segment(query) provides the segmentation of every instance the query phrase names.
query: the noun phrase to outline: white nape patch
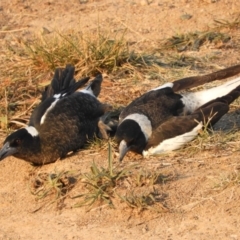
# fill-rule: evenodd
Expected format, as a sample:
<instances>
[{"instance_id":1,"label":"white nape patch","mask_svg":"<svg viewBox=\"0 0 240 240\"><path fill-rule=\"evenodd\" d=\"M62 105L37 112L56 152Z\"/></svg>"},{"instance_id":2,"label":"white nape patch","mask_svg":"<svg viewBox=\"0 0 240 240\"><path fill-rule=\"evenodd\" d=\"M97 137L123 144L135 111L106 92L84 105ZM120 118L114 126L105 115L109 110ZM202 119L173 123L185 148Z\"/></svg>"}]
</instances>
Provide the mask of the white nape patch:
<instances>
[{"instance_id":1,"label":"white nape patch","mask_svg":"<svg viewBox=\"0 0 240 240\"><path fill-rule=\"evenodd\" d=\"M191 131L175 137L173 138L167 139L160 143L158 146L149 148L148 150L142 152L142 155L145 157L149 157L147 156L154 155L164 153L170 151L176 150L180 148L185 144L191 141L197 136L199 131L202 127L203 125L201 121L195 128Z\"/></svg>"},{"instance_id":2,"label":"white nape patch","mask_svg":"<svg viewBox=\"0 0 240 240\"><path fill-rule=\"evenodd\" d=\"M53 109L54 105L55 106L59 99L56 99L49 107L45 112L43 116L42 116L40 121L40 125L44 123L46 117L48 112L52 109Z\"/></svg>"},{"instance_id":3,"label":"white nape patch","mask_svg":"<svg viewBox=\"0 0 240 240\"><path fill-rule=\"evenodd\" d=\"M189 93L184 93L180 94L184 97L181 99L185 106L184 109L185 112L189 112L191 113L198 108L204 104L208 102L217 98L225 96L237 87L240 86L240 77L237 78L227 82L226 83L219 86L208 89L202 91Z\"/></svg>"},{"instance_id":4,"label":"white nape patch","mask_svg":"<svg viewBox=\"0 0 240 240\"><path fill-rule=\"evenodd\" d=\"M166 83L158 87L151 90L149 91L154 91L165 88L169 87L172 88L174 84L170 82L169 82L167 83Z\"/></svg>"},{"instance_id":5,"label":"white nape patch","mask_svg":"<svg viewBox=\"0 0 240 240\"><path fill-rule=\"evenodd\" d=\"M25 128L32 137L35 137L39 135L39 134L36 128L32 126L28 126Z\"/></svg>"},{"instance_id":6,"label":"white nape patch","mask_svg":"<svg viewBox=\"0 0 240 240\"><path fill-rule=\"evenodd\" d=\"M128 119L134 120L134 121L138 123L146 139L147 140L148 140L152 133L152 126L150 120L147 118L148 117L142 114L134 113L135 114L131 114L126 117L123 121L127 120Z\"/></svg>"}]
</instances>

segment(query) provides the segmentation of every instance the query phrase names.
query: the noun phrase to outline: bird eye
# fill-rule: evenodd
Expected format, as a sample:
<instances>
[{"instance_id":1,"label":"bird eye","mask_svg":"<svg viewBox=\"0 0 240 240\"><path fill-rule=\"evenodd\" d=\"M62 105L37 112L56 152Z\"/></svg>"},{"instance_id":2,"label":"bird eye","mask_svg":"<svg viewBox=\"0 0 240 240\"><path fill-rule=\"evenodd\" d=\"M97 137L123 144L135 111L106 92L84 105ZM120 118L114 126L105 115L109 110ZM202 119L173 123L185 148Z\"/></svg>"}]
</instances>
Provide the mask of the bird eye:
<instances>
[{"instance_id":1,"label":"bird eye","mask_svg":"<svg viewBox=\"0 0 240 240\"><path fill-rule=\"evenodd\" d=\"M20 139L16 139L15 142L18 146L19 145L21 144L21 140Z\"/></svg>"}]
</instances>

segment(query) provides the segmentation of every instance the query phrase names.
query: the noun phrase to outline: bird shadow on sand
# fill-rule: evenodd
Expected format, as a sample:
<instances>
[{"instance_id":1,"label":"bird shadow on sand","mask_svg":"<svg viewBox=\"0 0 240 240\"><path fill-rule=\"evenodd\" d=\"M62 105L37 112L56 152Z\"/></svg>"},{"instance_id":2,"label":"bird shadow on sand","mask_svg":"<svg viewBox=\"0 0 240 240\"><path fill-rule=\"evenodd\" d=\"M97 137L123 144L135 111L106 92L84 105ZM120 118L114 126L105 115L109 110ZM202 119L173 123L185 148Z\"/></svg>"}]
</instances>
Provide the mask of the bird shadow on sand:
<instances>
[{"instance_id":1,"label":"bird shadow on sand","mask_svg":"<svg viewBox=\"0 0 240 240\"><path fill-rule=\"evenodd\" d=\"M221 131L225 133L230 131L234 129L235 130L240 130L240 111L238 108L237 110L230 112L226 114L213 126L213 130L217 132L217 131Z\"/></svg>"}]
</instances>

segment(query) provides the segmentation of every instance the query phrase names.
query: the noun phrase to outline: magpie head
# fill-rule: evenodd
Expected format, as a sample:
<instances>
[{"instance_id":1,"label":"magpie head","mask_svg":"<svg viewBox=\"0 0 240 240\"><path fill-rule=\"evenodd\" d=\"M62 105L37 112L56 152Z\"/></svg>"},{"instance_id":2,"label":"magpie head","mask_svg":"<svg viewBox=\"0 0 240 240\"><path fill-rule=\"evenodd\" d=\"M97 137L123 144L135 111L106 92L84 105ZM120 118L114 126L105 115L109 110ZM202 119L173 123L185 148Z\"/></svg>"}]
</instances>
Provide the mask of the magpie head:
<instances>
[{"instance_id":1,"label":"magpie head","mask_svg":"<svg viewBox=\"0 0 240 240\"><path fill-rule=\"evenodd\" d=\"M132 151L137 153L142 154L147 142L147 140L143 131L139 124L135 121L131 119L126 119L119 125L116 132L115 139L119 145L119 159L121 162L128 151Z\"/></svg>"},{"instance_id":2,"label":"magpie head","mask_svg":"<svg viewBox=\"0 0 240 240\"><path fill-rule=\"evenodd\" d=\"M25 159L25 157L29 151L34 150L36 141L35 140L36 138L39 139L37 130L33 127L29 126L28 127L20 129L10 134L5 140L2 148L0 151L0 160L2 160L7 157L12 155L19 158Z\"/></svg>"}]
</instances>

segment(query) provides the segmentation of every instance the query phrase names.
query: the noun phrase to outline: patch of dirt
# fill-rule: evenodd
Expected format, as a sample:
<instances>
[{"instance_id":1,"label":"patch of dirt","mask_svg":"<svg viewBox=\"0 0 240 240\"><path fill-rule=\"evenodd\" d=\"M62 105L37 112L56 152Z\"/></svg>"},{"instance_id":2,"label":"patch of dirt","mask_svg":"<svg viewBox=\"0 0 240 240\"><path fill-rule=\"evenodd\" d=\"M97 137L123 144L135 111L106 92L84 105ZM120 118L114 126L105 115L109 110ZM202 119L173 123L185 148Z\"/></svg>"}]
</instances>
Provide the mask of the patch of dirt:
<instances>
[{"instance_id":1,"label":"patch of dirt","mask_svg":"<svg viewBox=\"0 0 240 240\"><path fill-rule=\"evenodd\" d=\"M92 161L102 166L107 166L107 150L93 152L88 150L82 151L62 161L36 168L23 161L10 157L0 163L0 239L116 239L201 239L239 239L240 189L237 181L229 180L230 176L239 174L239 142L235 142L234 148L221 148L200 150L191 157L185 156L180 150L168 155L146 159L130 154L124 160L123 165L127 166L137 163L144 169L160 170L172 176L171 180L159 185L157 190L161 193L162 198L161 203L163 208L141 211L129 208L125 203L121 203L113 210L105 205L94 208L86 213L86 208L73 208L78 199L66 198L61 207L55 203L49 204L48 200L39 201L31 192L31 178L34 173L43 172L49 173L58 170L79 170L83 172L89 171ZM115 32L123 31L127 28L126 38L132 43L134 48L141 50L152 48L158 48L160 41L179 33L183 33L208 30L213 24L214 20L225 19L233 19L240 14L240 1L222 0L213 1L207 0L190 1L186 0L175 1L161 0L144 1L132 0L91 0L87 1L75 0L62 1L58 0L37 0L33 1L15 0L11 1L1 0L0 5L0 40L10 40L14 38L29 37L37 33L50 34L55 31L68 31L68 30L97 32L99 27ZM221 66L229 66L239 63L239 53L231 47L224 49L212 49L211 53L216 51L221 61L214 62ZM80 194L81 188L75 188L70 192L70 196ZM100 99L109 93L103 88ZM144 90L149 89L148 81L144 83ZM201 50L199 54L210 50L206 47ZM233 33L239 35L239 28ZM150 85L158 86L157 81ZM129 88L126 95L131 96ZM113 161L117 165L117 158ZM2 142L5 136L1 136Z\"/></svg>"}]
</instances>

